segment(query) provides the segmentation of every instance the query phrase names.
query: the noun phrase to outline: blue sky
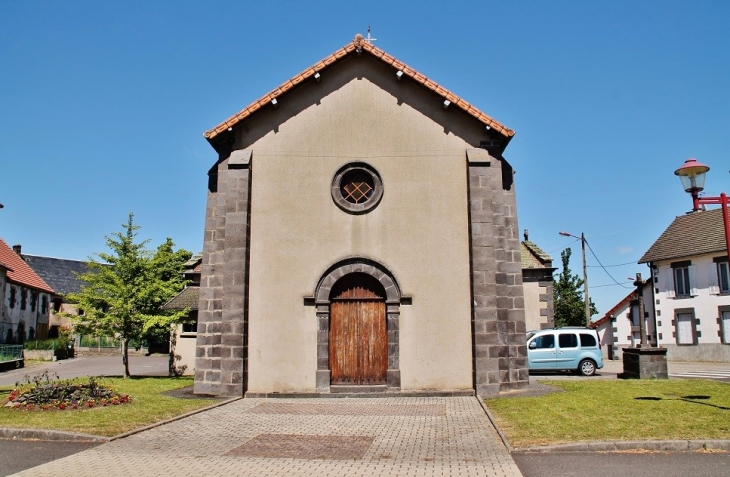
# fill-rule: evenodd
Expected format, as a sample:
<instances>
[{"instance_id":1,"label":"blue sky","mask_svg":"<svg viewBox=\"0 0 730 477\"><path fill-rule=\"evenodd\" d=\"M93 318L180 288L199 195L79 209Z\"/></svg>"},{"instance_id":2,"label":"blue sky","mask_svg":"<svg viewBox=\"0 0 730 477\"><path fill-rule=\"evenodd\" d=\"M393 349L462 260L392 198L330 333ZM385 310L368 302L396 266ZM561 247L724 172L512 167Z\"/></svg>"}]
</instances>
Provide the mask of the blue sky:
<instances>
[{"instance_id":1,"label":"blue sky","mask_svg":"<svg viewBox=\"0 0 730 477\"><path fill-rule=\"evenodd\" d=\"M560 249L573 246L572 271L581 274L580 244L557 232L584 233L596 257L588 253L590 291L601 315L631 290L628 278L639 272L648 277L648 267L635 263L676 216L691 209L691 201L672 172L691 156L712 167L705 186L708 196L730 191L730 1L533 1L308 2L66 1L3 2L0 8L0 204L0 236L30 254L80 259L105 250L104 236L117 231L132 211L141 234L155 246L169 236L180 246L197 252L202 246L207 171L217 157L201 134L297 73L341 47L370 25L377 45L518 132L504 154L516 170L519 226L560 265ZM619 286L599 266L599 260L616 280Z\"/></svg>"}]
</instances>

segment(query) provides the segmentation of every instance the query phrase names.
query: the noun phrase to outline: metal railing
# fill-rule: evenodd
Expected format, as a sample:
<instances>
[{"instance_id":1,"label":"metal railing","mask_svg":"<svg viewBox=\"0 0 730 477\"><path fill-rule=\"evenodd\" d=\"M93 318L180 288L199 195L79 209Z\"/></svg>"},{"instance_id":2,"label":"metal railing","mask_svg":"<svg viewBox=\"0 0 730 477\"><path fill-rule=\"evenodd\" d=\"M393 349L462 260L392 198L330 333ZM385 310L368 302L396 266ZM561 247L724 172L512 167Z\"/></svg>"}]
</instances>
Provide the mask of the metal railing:
<instances>
[{"instance_id":1,"label":"metal railing","mask_svg":"<svg viewBox=\"0 0 730 477\"><path fill-rule=\"evenodd\" d=\"M23 359L23 345L0 345L0 363L14 361L18 361Z\"/></svg>"}]
</instances>

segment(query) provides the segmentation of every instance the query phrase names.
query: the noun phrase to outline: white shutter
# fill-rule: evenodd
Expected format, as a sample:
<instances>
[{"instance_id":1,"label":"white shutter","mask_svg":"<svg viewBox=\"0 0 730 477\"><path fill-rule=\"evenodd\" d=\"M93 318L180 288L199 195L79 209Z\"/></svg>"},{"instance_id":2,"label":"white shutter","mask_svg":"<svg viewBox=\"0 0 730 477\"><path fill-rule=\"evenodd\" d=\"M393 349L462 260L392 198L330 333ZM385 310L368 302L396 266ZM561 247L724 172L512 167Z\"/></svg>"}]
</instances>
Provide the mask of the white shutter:
<instances>
[{"instance_id":1,"label":"white shutter","mask_svg":"<svg viewBox=\"0 0 730 477\"><path fill-rule=\"evenodd\" d=\"M694 342L692 330L692 324L693 314L677 314L677 335L679 344L693 344Z\"/></svg>"},{"instance_id":2,"label":"white shutter","mask_svg":"<svg viewBox=\"0 0 730 477\"><path fill-rule=\"evenodd\" d=\"M690 294L691 296L695 297L699 295L699 290L697 286L697 275L696 271L697 269L696 265L690 265L688 268L689 273L689 278L690 284L689 282Z\"/></svg>"},{"instance_id":3,"label":"white shutter","mask_svg":"<svg viewBox=\"0 0 730 477\"><path fill-rule=\"evenodd\" d=\"M730 311L723 311L721 314L721 327L724 339L724 343L730 344Z\"/></svg>"},{"instance_id":4,"label":"white shutter","mask_svg":"<svg viewBox=\"0 0 730 477\"><path fill-rule=\"evenodd\" d=\"M709 293L712 295L716 295L720 294L719 286L717 280L717 264L713 263L709 268L709 278L708 282L709 286Z\"/></svg>"},{"instance_id":5,"label":"white shutter","mask_svg":"<svg viewBox=\"0 0 730 477\"><path fill-rule=\"evenodd\" d=\"M663 283L666 293L667 298L675 298L674 283L674 270L670 267L666 269L665 273L662 273L661 276L663 279Z\"/></svg>"}]
</instances>

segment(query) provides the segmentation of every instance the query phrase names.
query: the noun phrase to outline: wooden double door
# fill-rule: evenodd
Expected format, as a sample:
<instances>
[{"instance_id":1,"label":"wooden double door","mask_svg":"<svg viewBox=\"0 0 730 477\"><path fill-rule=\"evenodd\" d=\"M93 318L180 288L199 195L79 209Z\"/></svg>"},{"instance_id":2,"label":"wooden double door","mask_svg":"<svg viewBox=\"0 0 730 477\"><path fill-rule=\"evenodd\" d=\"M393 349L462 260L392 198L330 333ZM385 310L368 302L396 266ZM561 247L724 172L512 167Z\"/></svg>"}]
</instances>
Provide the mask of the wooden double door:
<instances>
[{"instance_id":1,"label":"wooden double door","mask_svg":"<svg viewBox=\"0 0 730 477\"><path fill-rule=\"evenodd\" d=\"M386 384L388 361L388 347L386 317L385 294L379 282L369 275L361 274L351 274L340 279L332 290L330 312L329 354L331 377L331 385L375 385Z\"/></svg>"}]
</instances>

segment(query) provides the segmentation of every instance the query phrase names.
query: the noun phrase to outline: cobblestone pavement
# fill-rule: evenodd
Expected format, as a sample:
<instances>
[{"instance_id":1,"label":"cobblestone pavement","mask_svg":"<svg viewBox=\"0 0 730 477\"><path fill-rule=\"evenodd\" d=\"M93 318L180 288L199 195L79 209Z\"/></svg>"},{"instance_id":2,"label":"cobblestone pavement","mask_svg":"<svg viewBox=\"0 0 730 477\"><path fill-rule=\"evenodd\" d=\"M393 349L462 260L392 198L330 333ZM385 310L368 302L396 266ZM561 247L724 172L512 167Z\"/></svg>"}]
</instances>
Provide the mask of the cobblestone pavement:
<instances>
[{"instance_id":1,"label":"cobblestone pavement","mask_svg":"<svg viewBox=\"0 0 730 477\"><path fill-rule=\"evenodd\" d=\"M475 397L396 397L392 398L292 399L244 399L176 421L16 474L22 476L173 475L177 476L246 475L266 476L281 475L338 475L521 476L520 471L497 435Z\"/></svg>"}]
</instances>

